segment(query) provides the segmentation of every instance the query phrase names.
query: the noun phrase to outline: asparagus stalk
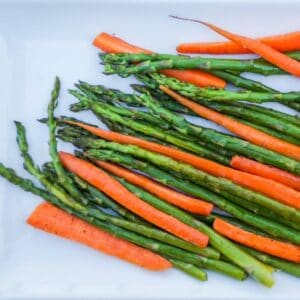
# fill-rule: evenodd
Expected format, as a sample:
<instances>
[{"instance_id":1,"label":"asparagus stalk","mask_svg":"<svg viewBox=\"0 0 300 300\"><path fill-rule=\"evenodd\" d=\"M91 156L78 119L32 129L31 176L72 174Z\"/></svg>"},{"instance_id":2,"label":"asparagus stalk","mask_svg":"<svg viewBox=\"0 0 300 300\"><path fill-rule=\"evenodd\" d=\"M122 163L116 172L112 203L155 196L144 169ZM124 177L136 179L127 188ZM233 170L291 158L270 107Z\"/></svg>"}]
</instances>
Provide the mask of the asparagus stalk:
<instances>
[{"instance_id":1,"label":"asparagus stalk","mask_svg":"<svg viewBox=\"0 0 300 300\"><path fill-rule=\"evenodd\" d=\"M193 167L193 166L175 160L169 157L150 151L144 149L134 145L124 145L113 142L109 142L99 139L90 139L83 137L81 138L73 139L73 144L83 149L108 149L131 155L138 158L145 160L161 168L174 172L183 177L199 185L206 187L215 192L221 195L224 190L231 194L241 197L242 202L244 198L251 203L252 202L261 205L283 217L300 225L300 212L296 209L283 204L263 195L236 184L226 179L213 176Z\"/></svg>"},{"instance_id":2,"label":"asparagus stalk","mask_svg":"<svg viewBox=\"0 0 300 300\"><path fill-rule=\"evenodd\" d=\"M193 264L185 263L179 260L171 258L167 259L171 262L174 267L180 270L197 279L202 281L206 281L207 280L207 276L205 272L204 272L200 269L196 267Z\"/></svg>"},{"instance_id":3,"label":"asparagus stalk","mask_svg":"<svg viewBox=\"0 0 300 300\"><path fill-rule=\"evenodd\" d=\"M299 116L295 116L291 115L275 110L271 108L267 108L259 105L243 103L235 103L235 106L242 107L249 109L254 112L258 112L275 118L297 126L300 126L300 120Z\"/></svg>"},{"instance_id":4,"label":"asparagus stalk","mask_svg":"<svg viewBox=\"0 0 300 300\"><path fill-rule=\"evenodd\" d=\"M54 111L58 104L58 99L60 88L60 81L58 77L56 77L54 87L51 94L51 98L50 102L48 106L48 118L47 123L49 130L49 149L50 155L53 161L53 165L58 176L58 180L63 187L68 191L73 198L80 201L85 202L84 198L82 198L79 192L73 184L71 179L66 172L62 166L59 159L57 151L57 144L55 136L56 132L57 122L54 117Z\"/></svg>"},{"instance_id":5,"label":"asparagus stalk","mask_svg":"<svg viewBox=\"0 0 300 300\"><path fill-rule=\"evenodd\" d=\"M153 89L158 88L159 85L163 85L168 87L178 92L183 95L192 99L196 101L206 100L215 101L244 101L258 103L269 102L273 102L284 101L284 103L291 102L299 102L300 98L300 92L276 93L257 92L249 91L232 91L215 89L207 88L200 88L188 83L180 81L176 79L171 77L167 77L162 74L156 73L150 73L146 75L142 74L136 75L137 78L146 85Z\"/></svg>"},{"instance_id":6,"label":"asparagus stalk","mask_svg":"<svg viewBox=\"0 0 300 300\"><path fill-rule=\"evenodd\" d=\"M241 220L246 223L267 232L275 237L283 238L296 244L300 244L299 232L283 225L277 222L272 221L254 214L243 208L201 187L188 181L178 178L166 172L154 167L148 163L134 159L135 158L111 151L104 151L106 150L99 151L91 150L86 153L89 157L102 160L107 160L115 163L119 163L131 168L133 168L144 172L162 183L178 189L191 195L201 198L214 204L221 209ZM222 253L222 252L218 247L217 249Z\"/></svg>"},{"instance_id":7,"label":"asparagus stalk","mask_svg":"<svg viewBox=\"0 0 300 300\"><path fill-rule=\"evenodd\" d=\"M135 119L140 119L145 120L154 124L156 124L164 127L165 128L169 128L168 124L161 124L161 120L158 118L142 111L136 110L132 110L130 111L127 109L120 107L111 106L112 111L116 111L120 114L125 117L129 117ZM81 104L88 106L89 101L93 100L97 100L97 98L92 94L90 92L88 96L87 96L78 92L78 91L73 90L69 90L69 92L79 100Z\"/></svg>"},{"instance_id":8,"label":"asparagus stalk","mask_svg":"<svg viewBox=\"0 0 300 300\"><path fill-rule=\"evenodd\" d=\"M199 126L195 126L188 122L182 117L160 106L161 105L147 94L142 94L141 96L136 98L142 103L152 111L152 112L168 122L180 133L188 135L192 135L206 141L213 143L218 146L223 147L227 150L235 152L254 159L283 169L300 175L300 162L275 152L263 148L238 138L220 133L214 130L205 128Z\"/></svg>"},{"instance_id":9,"label":"asparagus stalk","mask_svg":"<svg viewBox=\"0 0 300 300\"><path fill-rule=\"evenodd\" d=\"M289 123L278 118L249 109L247 107L237 106L238 107L224 105L217 103L208 103L209 107L222 113L229 114L248 121L270 128L283 133L286 135L294 137L300 141L300 128L296 125Z\"/></svg>"},{"instance_id":10,"label":"asparagus stalk","mask_svg":"<svg viewBox=\"0 0 300 300\"><path fill-rule=\"evenodd\" d=\"M179 103L175 101L170 97L166 94L159 90L150 89L144 85L136 84L132 84L129 86L131 86L133 90L139 93L150 93L152 97L158 100L162 106L172 111L179 113L195 116L198 116L188 108ZM135 97L133 96L134 99L136 103L134 103L131 105L140 106L142 105L138 102L137 102Z\"/></svg>"},{"instance_id":11,"label":"asparagus stalk","mask_svg":"<svg viewBox=\"0 0 300 300\"><path fill-rule=\"evenodd\" d=\"M210 71L210 73L219 77L236 86L247 90L259 92L276 93L277 91L265 85L258 81L253 80L240 76L242 75L237 75L232 72L228 71L216 70L212 70L214 71Z\"/></svg>"},{"instance_id":12,"label":"asparagus stalk","mask_svg":"<svg viewBox=\"0 0 300 300\"><path fill-rule=\"evenodd\" d=\"M282 74L285 72L270 64L264 62L252 60L222 59L216 58L190 57L166 54L146 54L142 53L136 54L101 54L100 58L104 62L105 66L104 74L119 74L123 76L128 76L131 74L154 72L166 69L191 69L214 70L230 70L240 72L248 72L257 73L265 75ZM132 63L139 63L137 64L130 64Z\"/></svg>"}]
</instances>

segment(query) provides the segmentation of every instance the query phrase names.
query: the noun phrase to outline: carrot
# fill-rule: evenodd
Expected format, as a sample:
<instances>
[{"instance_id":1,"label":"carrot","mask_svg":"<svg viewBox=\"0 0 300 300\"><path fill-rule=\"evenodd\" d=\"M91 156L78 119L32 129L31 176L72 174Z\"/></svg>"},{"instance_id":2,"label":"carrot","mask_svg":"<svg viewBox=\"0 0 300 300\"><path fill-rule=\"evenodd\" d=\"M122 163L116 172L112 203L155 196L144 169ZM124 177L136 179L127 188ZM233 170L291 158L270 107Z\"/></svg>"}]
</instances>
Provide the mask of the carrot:
<instances>
[{"instance_id":1,"label":"carrot","mask_svg":"<svg viewBox=\"0 0 300 300\"><path fill-rule=\"evenodd\" d=\"M210 42L188 43L182 43L177 46L177 51L181 53L196 53L219 54L243 54L252 53L252 51L246 48L244 48L240 45L234 42L230 41L225 41L223 42ZM275 49L281 52L284 52L300 50L300 31L292 32L260 38L258 40Z\"/></svg>"},{"instance_id":2,"label":"carrot","mask_svg":"<svg viewBox=\"0 0 300 300\"><path fill-rule=\"evenodd\" d=\"M259 162L237 155L232 158L230 163L233 168L246 172L259 176L273 180L300 191L300 177L275 167L269 166Z\"/></svg>"},{"instance_id":3,"label":"carrot","mask_svg":"<svg viewBox=\"0 0 300 300\"><path fill-rule=\"evenodd\" d=\"M289 243L279 241L250 232L249 232L227 222L219 218L216 218L213 224L213 228L219 233L224 236L232 240L241 244L269 254L287 260L298 263L300 263L300 247Z\"/></svg>"},{"instance_id":4,"label":"carrot","mask_svg":"<svg viewBox=\"0 0 300 300\"><path fill-rule=\"evenodd\" d=\"M100 161L96 161L96 164L108 171L118 176L123 178L129 182L136 185L141 187L146 190L147 190L158 197L166 201L179 207L192 213L204 215L209 215L213 208L212 204L199 199L190 197L166 187L144 176L130 171L126 169L116 165L106 162Z\"/></svg>"},{"instance_id":5,"label":"carrot","mask_svg":"<svg viewBox=\"0 0 300 300\"><path fill-rule=\"evenodd\" d=\"M300 197L298 192L284 185L269 179L264 178L247 173L239 171L204 158L199 157L193 154L189 153L170 147L162 145L135 137L126 135L111 131L105 130L82 123L71 121L64 121L67 123L78 126L86 130L95 135L105 139L123 144L131 144L168 156L172 158L186 163L213 175L226 178L246 187L271 197L281 202L296 208L300 208Z\"/></svg>"},{"instance_id":6,"label":"carrot","mask_svg":"<svg viewBox=\"0 0 300 300\"><path fill-rule=\"evenodd\" d=\"M115 179L102 170L87 161L80 159L68 153L60 152L59 155L61 161L65 168L77 175L112 198L117 202L146 220L167 231L177 236L202 248L207 246L208 242L208 237L197 230L183 223L172 216L168 215L153 207L134 195Z\"/></svg>"},{"instance_id":7,"label":"carrot","mask_svg":"<svg viewBox=\"0 0 300 300\"><path fill-rule=\"evenodd\" d=\"M163 70L162 73L168 76L174 77L182 81L188 82L200 87L208 86L212 86L220 88L224 88L226 85L225 81L215 76L199 70ZM153 53L153 52L130 44L121 39L103 32L98 35L93 41L93 45L99 48L105 52L114 53L137 53L141 52L148 53Z\"/></svg>"},{"instance_id":8,"label":"carrot","mask_svg":"<svg viewBox=\"0 0 300 300\"><path fill-rule=\"evenodd\" d=\"M192 19L188 19L175 17L176 18L195 22L200 23L208 27L214 31L234 42L238 44L242 47L250 50L256 54L261 56L267 61L291 74L296 76L300 76L300 62L291 58L284 54L274 49L260 41L248 37L235 34L227 31L223 29L212 24L197 20Z\"/></svg>"},{"instance_id":9,"label":"carrot","mask_svg":"<svg viewBox=\"0 0 300 300\"><path fill-rule=\"evenodd\" d=\"M27 223L34 227L67 239L78 242L92 248L110 255L140 266L153 271L161 271L173 267L168 260L148 250L135 245L129 242L115 237L89 224L78 218L73 216L58 208L46 202L44 202L38 206L28 218Z\"/></svg>"},{"instance_id":10,"label":"carrot","mask_svg":"<svg viewBox=\"0 0 300 300\"><path fill-rule=\"evenodd\" d=\"M212 121L220 125L239 136L255 144L298 160L300 160L300 147L296 145L291 144L278 138L274 137L263 132L248 125L246 125L227 116L192 101L180 95L166 87L162 86L160 88L167 94L183 105L187 107L200 116L207 119Z\"/></svg>"}]
</instances>

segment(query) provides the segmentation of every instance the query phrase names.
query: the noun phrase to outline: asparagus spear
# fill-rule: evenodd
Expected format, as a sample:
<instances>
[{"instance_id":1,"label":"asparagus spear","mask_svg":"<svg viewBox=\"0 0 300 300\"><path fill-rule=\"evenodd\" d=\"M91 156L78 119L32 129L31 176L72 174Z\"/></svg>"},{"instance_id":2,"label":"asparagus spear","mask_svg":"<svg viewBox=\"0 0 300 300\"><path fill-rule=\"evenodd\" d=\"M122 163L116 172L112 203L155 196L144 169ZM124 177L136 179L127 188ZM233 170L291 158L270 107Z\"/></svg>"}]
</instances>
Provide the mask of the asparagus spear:
<instances>
[{"instance_id":1,"label":"asparagus spear","mask_svg":"<svg viewBox=\"0 0 300 300\"><path fill-rule=\"evenodd\" d=\"M99 151L91 150L86 153L89 157L113 162L122 164L130 168L133 168L144 172L162 183L178 189L191 195L201 198L214 204L226 212L248 224L267 232L275 237L283 238L297 244L300 244L299 232L283 225L277 222L272 221L254 214L243 208L201 187L188 181L175 177L175 176L154 167L148 163L137 160L129 156L124 155L111 151L104 151L106 150ZM217 248L221 253L223 252Z\"/></svg>"},{"instance_id":2,"label":"asparagus spear","mask_svg":"<svg viewBox=\"0 0 300 300\"><path fill-rule=\"evenodd\" d=\"M252 111L261 113L275 118L285 122L290 123L297 126L300 126L300 120L299 116L295 116L284 113L273 109L268 107L268 108L258 105L253 104L241 103L235 103L234 105L239 107L243 107L251 110Z\"/></svg>"},{"instance_id":3,"label":"asparagus spear","mask_svg":"<svg viewBox=\"0 0 300 300\"><path fill-rule=\"evenodd\" d=\"M212 70L214 71L210 71L210 73L217 76L238 87L248 90L259 92L261 92L276 93L277 91L265 85L258 81L252 80L248 78L242 77L241 75L237 75L232 72L228 71L216 70Z\"/></svg>"},{"instance_id":4,"label":"asparagus spear","mask_svg":"<svg viewBox=\"0 0 300 300\"><path fill-rule=\"evenodd\" d=\"M167 259L172 263L173 266L182 271L193 277L202 281L206 281L207 279L206 273L204 272L200 269L196 267L193 264L185 263L179 260L171 258Z\"/></svg>"},{"instance_id":5,"label":"asparagus spear","mask_svg":"<svg viewBox=\"0 0 300 300\"><path fill-rule=\"evenodd\" d=\"M166 54L146 54L142 53L134 54L123 54L125 53L118 54L111 53L107 54L101 54L100 57L105 66L104 74L119 74L123 76L127 76L131 74L154 72L166 69L191 69L214 70L230 70L240 72L248 72L257 73L265 75L282 74L285 72L270 64L264 62L252 60L242 60L232 59L195 57L190 57ZM139 63L137 64L130 64L132 63Z\"/></svg>"},{"instance_id":6,"label":"asparagus spear","mask_svg":"<svg viewBox=\"0 0 300 300\"><path fill-rule=\"evenodd\" d=\"M152 112L173 125L174 128L182 134L191 135L212 143L218 146L254 159L283 169L300 175L300 163L297 161L275 152L263 148L238 138L220 133L214 130L205 128L199 126L195 126L188 122L182 117L160 106L159 103L146 94L143 94L136 98L152 111Z\"/></svg>"},{"instance_id":7,"label":"asparagus spear","mask_svg":"<svg viewBox=\"0 0 300 300\"><path fill-rule=\"evenodd\" d=\"M245 101L257 103L269 102L273 102L284 101L284 103L291 102L299 102L300 98L300 92L278 93L255 92L251 91L234 91L222 90L207 88L200 88L188 83L180 81L176 79L171 77L167 77L162 74L156 73L150 73L146 75L142 74L136 75L139 81L143 82L146 85L154 89L159 87L159 85L163 85L168 87L174 90L179 92L179 93L196 101L206 100L215 101Z\"/></svg>"},{"instance_id":8,"label":"asparagus spear","mask_svg":"<svg viewBox=\"0 0 300 300\"><path fill-rule=\"evenodd\" d=\"M169 128L168 124L161 124L161 121L157 118L156 117L142 111L136 110L132 110L130 111L124 108L120 107L111 106L113 111L114 110L116 111L123 116L128 117L135 119L140 119L145 120L154 124L158 124L163 127L165 128ZM89 101L98 99L92 94L90 92L88 96L87 96L78 92L79 91L73 90L69 90L69 92L79 100L81 104L88 106Z\"/></svg>"},{"instance_id":9,"label":"asparagus spear","mask_svg":"<svg viewBox=\"0 0 300 300\"><path fill-rule=\"evenodd\" d=\"M282 120L276 117L271 116L249 109L250 108L240 106L238 107L224 105L217 103L208 103L209 107L222 113L232 115L237 117L263 126L268 127L300 140L300 127Z\"/></svg>"},{"instance_id":10,"label":"asparagus spear","mask_svg":"<svg viewBox=\"0 0 300 300\"><path fill-rule=\"evenodd\" d=\"M55 136L56 131L57 123L54 117L54 111L58 104L58 99L60 88L60 81L58 77L56 77L54 87L51 94L51 98L50 102L48 106L48 119L47 123L49 130L49 149L50 155L53 161L53 165L58 176L58 179L60 183L70 194L73 198L80 201L85 202L85 199L81 197L80 193L72 183L72 181L62 166L59 159L57 151L57 144Z\"/></svg>"}]
</instances>

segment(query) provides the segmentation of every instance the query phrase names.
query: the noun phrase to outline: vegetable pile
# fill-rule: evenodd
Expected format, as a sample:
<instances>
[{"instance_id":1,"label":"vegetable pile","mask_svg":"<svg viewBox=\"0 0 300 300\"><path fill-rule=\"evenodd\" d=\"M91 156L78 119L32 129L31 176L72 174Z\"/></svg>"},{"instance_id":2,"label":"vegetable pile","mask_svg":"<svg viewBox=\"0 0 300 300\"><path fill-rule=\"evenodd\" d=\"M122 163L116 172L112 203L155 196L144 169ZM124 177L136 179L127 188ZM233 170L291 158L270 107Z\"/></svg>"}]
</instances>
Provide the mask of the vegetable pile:
<instances>
[{"instance_id":1,"label":"vegetable pile","mask_svg":"<svg viewBox=\"0 0 300 300\"><path fill-rule=\"evenodd\" d=\"M86 245L90 247L153 271L162 271L173 267L202 281L208 280L205 270L212 270L242 281L249 275L264 286L270 287L275 283L271 273L278 269L300 278L300 117L259 105L265 102L278 102L300 112L300 92L283 93L242 76L242 72L258 73L267 76L274 74L289 74L300 77L300 32L295 32L256 40L234 34L207 23L191 20L205 25L229 39L231 42L181 44L176 49L182 53L234 54L255 53L261 57L253 60L195 57L156 53L131 45L116 37L103 32L94 39L94 45L106 53L99 54L106 74L117 74L123 77L134 75L140 83L131 85L134 92L130 93L80 81L69 91L78 101L69 107L72 112L90 110L109 129L104 129L75 118L55 115L60 89L60 80L56 78L49 105L47 117L38 121L47 125L49 130L49 152L51 160L39 168L29 154L25 128L22 123L16 121L17 143L27 172L38 180L42 188L30 180L21 177L13 170L0 163L0 175L12 183L44 199L27 220L31 226ZM207 119L227 129L231 134L227 134L189 122L185 115ZM57 150L57 138L76 147L74 154ZM228 82L244 90L238 91L224 89Z\"/></svg>"}]
</instances>

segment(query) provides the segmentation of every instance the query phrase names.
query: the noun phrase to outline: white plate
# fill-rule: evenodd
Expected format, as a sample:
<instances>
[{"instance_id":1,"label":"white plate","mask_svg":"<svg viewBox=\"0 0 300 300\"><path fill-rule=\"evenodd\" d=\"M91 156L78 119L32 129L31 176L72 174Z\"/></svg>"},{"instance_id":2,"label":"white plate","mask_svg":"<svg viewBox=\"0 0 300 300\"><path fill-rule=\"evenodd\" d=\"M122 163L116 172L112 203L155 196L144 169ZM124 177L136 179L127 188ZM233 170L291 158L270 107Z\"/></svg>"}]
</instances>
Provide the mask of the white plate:
<instances>
[{"instance_id":1,"label":"white plate","mask_svg":"<svg viewBox=\"0 0 300 300\"><path fill-rule=\"evenodd\" d=\"M60 112L67 114L68 104L75 100L67 94L67 90L78 79L104 84L122 89L127 87L129 80L102 76L96 50L91 44L93 37L101 31L113 32L131 42L157 51L166 52L174 51L175 45L182 41L214 40L220 38L201 25L176 21L168 18L168 13L208 20L236 32L258 36L300 29L299 2L281 4L236 2L161 2L157 1L112 3L99 2L89 3L82 0L71 3L40 1L0 3L0 75L1 89L0 134L0 160L24 174L15 141L15 131L12 120L22 120L27 125L31 152L39 164L48 159L47 148L47 128L34 120L45 115L49 94L55 75L60 75L62 82L62 92ZM16 298L39 299L43 298L124 299L299 299L300 289L299 280L288 275L280 273L275 274L277 283L272 290L264 288L250 279L243 282L238 282L218 274L209 272L209 281L203 284L175 270L159 273L152 273L79 245L33 229L25 224L26 217L41 200L1 180L0 206L0 298L5 299ZM299 90L299 80L281 76L264 79L268 83L283 90ZM79 115L89 121L97 122L90 113ZM68 149L67 145L61 145L64 149Z\"/></svg>"}]
</instances>

